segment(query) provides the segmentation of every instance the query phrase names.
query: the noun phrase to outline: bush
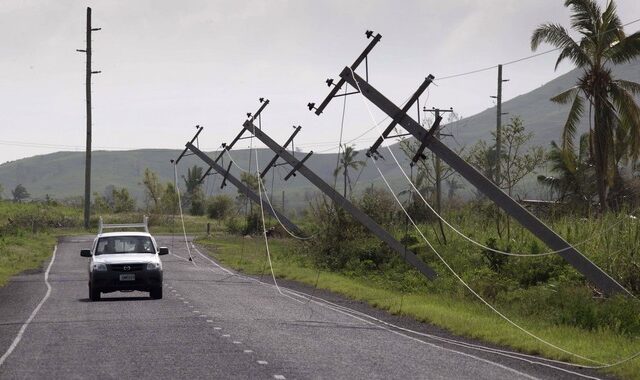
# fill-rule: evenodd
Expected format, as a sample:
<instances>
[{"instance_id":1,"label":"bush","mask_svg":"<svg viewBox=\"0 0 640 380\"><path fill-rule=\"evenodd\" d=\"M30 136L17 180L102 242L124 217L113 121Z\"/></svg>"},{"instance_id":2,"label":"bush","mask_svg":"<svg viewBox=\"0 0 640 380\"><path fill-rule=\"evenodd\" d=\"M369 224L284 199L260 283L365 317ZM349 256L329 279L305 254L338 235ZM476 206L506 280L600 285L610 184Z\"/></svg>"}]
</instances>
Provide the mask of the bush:
<instances>
[{"instance_id":1,"label":"bush","mask_svg":"<svg viewBox=\"0 0 640 380\"><path fill-rule=\"evenodd\" d=\"M207 214L209 218L219 220L225 219L231 213L234 203L233 199L226 195L217 195L209 199L207 206Z\"/></svg>"}]
</instances>

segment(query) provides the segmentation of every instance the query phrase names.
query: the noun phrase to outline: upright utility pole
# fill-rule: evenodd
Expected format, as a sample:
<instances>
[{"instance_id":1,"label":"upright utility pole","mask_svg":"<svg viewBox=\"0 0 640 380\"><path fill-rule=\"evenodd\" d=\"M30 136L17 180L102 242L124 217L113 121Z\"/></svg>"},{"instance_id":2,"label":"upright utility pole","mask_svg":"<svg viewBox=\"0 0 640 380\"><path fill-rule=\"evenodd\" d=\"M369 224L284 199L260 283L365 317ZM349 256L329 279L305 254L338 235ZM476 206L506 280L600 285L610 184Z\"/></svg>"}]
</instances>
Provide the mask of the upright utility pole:
<instances>
[{"instance_id":1,"label":"upright utility pole","mask_svg":"<svg viewBox=\"0 0 640 380\"><path fill-rule=\"evenodd\" d=\"M441 184L442 180L442 163L440 157L436 155L434 168L435 174L436 202L435 207L438 214L442 213L441 207L442 203L442 188ZM424 112L433 112L436 120L442 119L441 113L452 113L454 109L441 109L437 108L427 109L425 106L423 109ZM440 229L443 239L443 240L446 245L446 237L441 219L438 219ZM440 140L441 134L439 127L435 132L435 138Z\"/></svg>"},{"instance_id":2,"label":"upright utility pole","mask_svg":"<svg viewBox=\"0 0 640 380\"><path fill-rule=\"evenodd\" d=\"M502 83L508 81L508 79L504 80L502 78L502 64L498 64L497 95L491 98L495 98L497 103L497 109L496 140L496 154L494 174L494 184L499 185L501 177L501 167L500 163L501 159L501 147L502 141L501 135L502 115L506 113L502 113Z\"/></svg>"},{"instance_id":3,"label":"upright utility pole","mask_svg":"<svg viewBox=\"0 0 640 380\"><path fill-rule=\"evenodd\" d=\"M86 95L86 146L85 169L84 213L84 228L89 229L90 209L91 179L91 158L92 126L91 93L91 76L101 71L92 71L91 63L92 51L92 41L91 39L92 31L99 31L102 28L92 28L91 17L91 8L87 6L86 27L86 49L77 49L77 51L86 53L86 81L85 85Z\"/></svg>"}]
</instances>

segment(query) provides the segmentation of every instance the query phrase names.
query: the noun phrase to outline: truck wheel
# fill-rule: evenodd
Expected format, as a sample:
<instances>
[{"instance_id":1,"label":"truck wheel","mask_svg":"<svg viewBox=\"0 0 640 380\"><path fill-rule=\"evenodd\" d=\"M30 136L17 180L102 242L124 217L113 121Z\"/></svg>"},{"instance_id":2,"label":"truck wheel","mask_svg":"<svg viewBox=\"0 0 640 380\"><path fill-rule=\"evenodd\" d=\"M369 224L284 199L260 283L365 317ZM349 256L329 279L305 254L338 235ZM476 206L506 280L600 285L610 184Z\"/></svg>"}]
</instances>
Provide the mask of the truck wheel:
<instances>
[{"instance_id":1,"label":"truck wheel","mask_svg":"<svg viewBox=\"0 0 640 380\"><path fill-rule=\"evenodd\" d=\"M99 301L101 297L101 294L99 289L95 289L93 286L89 285L89 297L91 301Z\"/></svg>"},{"instance_id":2,"label":"truck wheel","mask_svg":"<svg viewBox=\"0 0 640 380\"><path fill-rule=\"evenodd\" d=\"M162 286L159 287L150 289L150 297L153 299L162 299L163 295L163 290Z\"/></svg>"}]
</instances>

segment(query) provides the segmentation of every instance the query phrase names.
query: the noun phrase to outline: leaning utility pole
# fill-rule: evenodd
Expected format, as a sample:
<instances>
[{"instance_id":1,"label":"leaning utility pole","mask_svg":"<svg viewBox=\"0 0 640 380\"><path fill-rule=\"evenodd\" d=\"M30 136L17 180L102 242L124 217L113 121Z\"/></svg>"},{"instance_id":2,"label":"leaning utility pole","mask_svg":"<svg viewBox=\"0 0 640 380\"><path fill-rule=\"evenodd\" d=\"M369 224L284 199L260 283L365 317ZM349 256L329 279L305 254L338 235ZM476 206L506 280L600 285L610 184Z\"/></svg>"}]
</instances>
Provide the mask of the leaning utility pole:
<instances>
[{"instance_id":1,"label":"leaning utility pole","mask_svg":"<svg viewBox=\"0 0 640 380\"><path fill-rule=\"evenodd\" d=\"M315 103L309 103L307 107L319 116L345 83L350 85L392 119L391 124L369 150L368 154L375 158L380 155L376 150L397 124L403 128L420 142L420 147L411 162L425 158L423 153L425 149L429 149L491 200L548 246L607 295L622 294L632 294L620 284L537 218L451 149L433 136L440 126L441 116L437 117L432 126L427 130L407 114L407 110L418 99L416 95L422 92L435 78L430 74L419 87L417 91L401 109L369 83L367 79L361 77L355 71L358 66L366 57L373 47L381 38L380 33L373 37L373 32L367 30L366 37L374 39L356 60L352 66L345 67L340 74L340 79L320 105L316 108ZM333 78L326 81L333 83Z\"/></svg>"},{"instance_id":2,"label":"leaning utility pole","mask_svg":"<svg viewBox=\"0 0 640 380\"><path fill-rule=\"evenodd\" d=\"M76 49L76 51L86 53L86 126L86 147L85 170L84 212L84 228L89 229L90 209L91 179L91 158L92 126L91 93L91 78L92 74L100 73L100 71L92 71L91 65L92 49L92 42L91 37L92 31L97 31L102 28L92 28L91 21L91 8L87 6L86 27L86 49Z\"/></svg>"}]
</instances>

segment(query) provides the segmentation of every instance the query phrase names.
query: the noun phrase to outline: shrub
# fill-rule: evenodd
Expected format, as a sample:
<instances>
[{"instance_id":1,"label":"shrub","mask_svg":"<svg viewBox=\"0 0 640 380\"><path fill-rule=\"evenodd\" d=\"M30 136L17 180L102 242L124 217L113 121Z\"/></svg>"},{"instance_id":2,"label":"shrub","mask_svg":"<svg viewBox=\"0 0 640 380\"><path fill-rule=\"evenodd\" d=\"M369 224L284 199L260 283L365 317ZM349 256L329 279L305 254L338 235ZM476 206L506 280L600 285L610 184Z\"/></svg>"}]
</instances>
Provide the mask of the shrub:
<instances>
[{"instance_id":1,"label":"shrub","mask_svg":"<svg viewBox=\"0 0 640 380\"><path fill-rule=\"evenodd\" d=\"M234 203L233 199L227 195L217 195L209 199L207 206L207 214L209 218L219 220L225 219L229 215L232 210Z\"/></svg>"}]
</instances>

